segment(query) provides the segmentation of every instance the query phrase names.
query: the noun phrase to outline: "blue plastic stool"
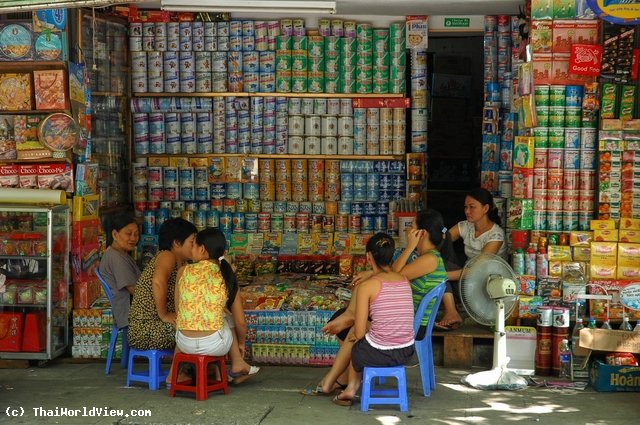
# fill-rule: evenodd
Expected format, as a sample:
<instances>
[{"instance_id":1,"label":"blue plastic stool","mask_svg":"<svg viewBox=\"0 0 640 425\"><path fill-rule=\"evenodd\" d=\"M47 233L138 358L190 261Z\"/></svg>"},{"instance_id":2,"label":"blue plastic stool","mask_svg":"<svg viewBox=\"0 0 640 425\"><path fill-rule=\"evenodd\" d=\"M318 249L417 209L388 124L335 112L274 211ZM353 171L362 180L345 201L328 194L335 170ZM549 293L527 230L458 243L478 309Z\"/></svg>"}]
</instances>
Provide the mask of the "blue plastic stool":
<instances>
[{"instance_id":1,"label":"blue plastic stool","mask_svg":"<svg viewBox=\"0 0 640 425\"><path fill-rule=\"evenodd\" d=\"M363 372L361 396L361 412L367 412L370 404L399 404L401 412L407 412L409 409L406 380L405 367L401 365L393 367L365 367ZM397 389L375 389L374 379L382 380L387 377L393 377L397 379Z\"/></svg>"},{"instance_id":2,"label":"blue plastic stool","mask_svg":"<svg viewBox=\"0 0 640 425\"><path fill-rule=\"evenodd\" d=\"M129 349L128 342L128 329L126 326L119 330L114 321L112 327L111 334L106 362L105 373L106 375L110 374L111 365L119 332L122 331L122 342L121 365L122 368L126 368L128 364ZM99 280L105 293L109 300L110 304L112 304L113 295L110 288L100 273L96 268L95 273Z\"/></svg>"},{"instance_id":3,"label":"blue plastic stool","mask_svg":"<svg viewBox=\"0 0 640 425\"><path fill-rule=\"evenodd\" d=\"M165 382L168 375L168 370L163 370L161 366L161 359L164 357L173 357L174 350L141 350L130 347L129 352L126 386L128 387L132 381L149 383L148 384L150 390L158 390L161 383ZM134 371L134 357L145 357L148 361L149 366L146 370Z\"/></svg>"}]
</instances>

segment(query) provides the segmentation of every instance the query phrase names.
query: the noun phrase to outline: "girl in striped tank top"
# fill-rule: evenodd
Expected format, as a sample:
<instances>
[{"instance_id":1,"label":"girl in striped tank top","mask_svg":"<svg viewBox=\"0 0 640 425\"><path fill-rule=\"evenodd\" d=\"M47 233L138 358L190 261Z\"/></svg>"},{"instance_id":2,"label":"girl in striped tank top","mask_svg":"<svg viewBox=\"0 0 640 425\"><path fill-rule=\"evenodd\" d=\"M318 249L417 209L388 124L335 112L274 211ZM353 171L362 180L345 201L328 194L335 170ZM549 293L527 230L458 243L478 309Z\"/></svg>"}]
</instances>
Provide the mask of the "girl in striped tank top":
<instances>
[{"instance_id":1,"label":"girl in striped tank top","mask_svg":"<svg viewBox=\"0 0 640 425\"><path fill-rule=\"evenodd\" d=\"M388 234L378 233L369 239L366 246L366 258L374 273L355 288L353 295L355 299L354 334L356 341L351 352L351 361L348 371L348 384L345 390L333 398L334 403L343 406L350 406L361 384L362 372L365 366L376 367L404 365L414 355L413 306L411 287L407 278L393 271L392 264L395 247L393 239Z\"/></svg>"}]
</instances>

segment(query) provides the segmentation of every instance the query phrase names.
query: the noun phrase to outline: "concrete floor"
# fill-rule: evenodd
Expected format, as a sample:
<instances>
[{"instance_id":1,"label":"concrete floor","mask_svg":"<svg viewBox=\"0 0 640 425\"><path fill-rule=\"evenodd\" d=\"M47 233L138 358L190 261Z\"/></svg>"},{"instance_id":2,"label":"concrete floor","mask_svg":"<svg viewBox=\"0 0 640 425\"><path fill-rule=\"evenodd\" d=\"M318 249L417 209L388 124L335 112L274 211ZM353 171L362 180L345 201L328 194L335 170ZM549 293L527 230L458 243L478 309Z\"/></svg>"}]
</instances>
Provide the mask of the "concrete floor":
<instances>
[{"instance_id":1,"label":"concrete floor","mask_svg":"<svg viewBox=\"0 0 640 425\"><path fill-rule=\"evenodd\" d=\"M208 400L199 402L187 393L170 399L166 388L153 392L142 386L124 387L126 372L115 363L110 376L104 376L104 363L75 364L58 359L41 368L0 369L0 423L23 424L257 424L265 425L284 424L374 424L385 425L408 424L494 424L524 422L555 424L637 424L640 413L640 393L597 393L588 388L584 391L530 387L522 391L480 391L460 384L460 378L469 371L436 368L437 388L430 398L423 398L418 367L408 368L410 411L402 414L396 407L386 408L380 407L365 413L359 412L359 404L348 408L333 405L328 397L300 395L300 390L316 383L325 372L325 368L267 366L257 375L236 386L232 386L229 394L211 393ZM34 407L46 409L78 409L105 408L123 410L122 414L109 417L49 417L35 416ZM133 409L147 409L150 417L125 417Z\"/></svg>"}]
</instances>

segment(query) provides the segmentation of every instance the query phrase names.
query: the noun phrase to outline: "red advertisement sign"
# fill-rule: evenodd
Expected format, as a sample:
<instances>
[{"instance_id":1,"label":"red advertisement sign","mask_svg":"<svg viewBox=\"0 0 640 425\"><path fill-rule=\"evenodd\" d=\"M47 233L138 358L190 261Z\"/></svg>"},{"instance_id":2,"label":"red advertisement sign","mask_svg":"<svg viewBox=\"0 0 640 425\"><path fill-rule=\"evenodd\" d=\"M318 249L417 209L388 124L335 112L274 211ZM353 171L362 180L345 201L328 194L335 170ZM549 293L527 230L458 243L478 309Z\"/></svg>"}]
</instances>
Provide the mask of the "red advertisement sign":
<instances>
[{"instance_id":1,"label":"red advertisement sign","mask_svg":"<svg viewBox=\"0 0 640 425\"><path fill-rule=\"evenodd\" d=\"M591 76L598 76L600 73L602 57L602 46L598 45L578 44L573 44L571 47L571 52L569 69L569 73L573 74Z\"/></svg>"}]
</instances>

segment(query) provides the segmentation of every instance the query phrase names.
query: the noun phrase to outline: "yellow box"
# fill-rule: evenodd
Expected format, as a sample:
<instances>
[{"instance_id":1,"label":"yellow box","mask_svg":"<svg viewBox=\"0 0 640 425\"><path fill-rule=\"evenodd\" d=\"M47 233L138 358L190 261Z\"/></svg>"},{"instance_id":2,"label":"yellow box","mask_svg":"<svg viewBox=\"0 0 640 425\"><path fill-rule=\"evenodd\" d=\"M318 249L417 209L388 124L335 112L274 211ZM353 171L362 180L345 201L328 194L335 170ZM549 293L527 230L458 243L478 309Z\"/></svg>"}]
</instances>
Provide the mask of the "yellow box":
<instances>
[{"instance_id":1,"label":"yellow box","mask_svg":"<svg viewBox=\"0 0 640 425\"><path fill-rule=\"evenodd\" d=\"M590 268L590 279L615 279L617 274L617 269L616 265L602 265L591 263Z\"/></svg>"},{"instance_id":2,"label":"yellow box","mask_svg":"<svg viewBox=\"0 0 640 425\"><path fill-rule=\"evenodd\" d=\"M100 197L99 193L94 195L78 196L73 196L73 213L72 217L73 221L81 221L94 219L98 219L99 206L100 202Z\"/></svg>"},{"instance_id":3,"label":"yellow box","mask_svg":"<svg viewBox=\"0 0 640 425\"><path fill-rule=\"evenodd\" d=\"M640 267L634 266L628 266L618 265L617 270L617 279L622 280L636 280L640 279Z\"/></svg>"},{"instance_id":4,"label":"yellow box","mask_svg":"<svg viewBox=\"0 0 640 425\"><path fill-rule=\"evenodd\" d=\"M590 261L591 250L590 246L588 247L582 246L578 246L573 248L573 257L574 261L577 261L586 262Z\"/></svg>"},{"instance_id":5,"label":"yellow box","mask_svg":"<svg viewBox=\"0 0 640 425\"><path fill-rule=\"evenodd\" d=\"M189 158L187 157L170 157L169 160L169 166L174 167L189 167Z\"/></svg>"},{"instance_id":6,"label":"yellow box","mask_svg":"<svg viewBox=\"0 0 640 425\"><path fill-rule=\"evenodd\" d=\"M592 265L605 266L615 266L617 262L617 242L592 242L591 247L591 252L590 261Z\"/></svg>"},{"instance_id":7,"label":"yellow box","mask_svg":"<svg viewBox=\"0 0 640 425\"><path fill-rule=\"evenodd\" d=\"M619 233L619 242L630 243L640 243L640 230L631 229L627 230L626 229L624 230L620 230Z\"/></svg>"},{"instance_id":8,"label":"yellow box","mask_svg":"<svg viewBox=\"0 0 640 425\"><path fill-rule=\"evenodd\" d=\"M562 260L549 260L548 271L548 275L551 277L555 277L559 278L562 277L562 264L563 264Z\"/></svg>"},{"instance_id":9,"label":"yellow box","mask_svg":"<svg viewBox=\"0 0 640 425\"><path fill-rule=\"evenodd\" d=\"M593 231L570 231L570 246L575 247L580 246L584 246L588 247L593 239Z\"/></svg>"},{"instance_id":10,"label":"yellow box","mask_svg":"<svg viewBox=\"0 0 640 425\"><path fill-rule=\"evenodd\" d=\"M620 221L620 230L640 230L640 219L628 218L621 218Z\"/></svg>"},{"instance_id":11,"label":"yellow box","mask_svg":"<svg viewBox=\"0 0 640 425\"><path fill-rule=\"evenodd\" d=\"M618 242L618 229L597 229L593 231L593 242Z\"/></svg>"},{"instance_id":12,"label":"yellow box","mask_svg":"<svg viewBox=\"0 0 640 425\"><path fill-rule=\"evenodd\" d=\"M625 266L640 267L640 244L628 243L619 243L617 256L618 258L617 262L619 266Z\"/></svg>"},{"instance_id":13,"label":"yellow box","mask_svg":"<svg viewBox=\"0 0 640 425\"><path fill-rule=\"evenodd\" d=\"M152 157L148 157L148 166L169 166L169 158L166 157L156 156Z\"/></svg>"},{"instance_id":14,"label":"yellow box","mask_svg":"<svg viewBox=\"0 0 640 425\"><path fill-rule=\"evenodd\" d=\"M189 158L189 166L194 167L205 167L209 165L208 162L208 158L204 157L200 157L198 158Z\"/></svg>"},{"instance_id":15,"label":"yellow box","mask_svg":"<svg viewBox=\"0 0 640 425\"><path fill-rule=\"evenodd\" d=\"M548 256L549 260L572 261L571 249L570 246L558 245L548 245Z\"/></svg>"},{"instance_id":16,"label":"yellow box","mask_svg":"<svg viewBox=\"0 0 640 425\"><path fill-rule=\"evenodd\" d=\"M532 169L534 165L534 151L535 139L534 137L516 136L515 139L513 149L513 167L527 168Z\"/></svg>"},{"instance_id":17,"label":"yellow box","mask_svg":"<svg viewBox=\"0 0 640 425\"><path fill-rule=\"evenodd\" d=\"M590 223L590 228L591 230L602 229L616 229L616 224L615 220L591 220Z\"/></svg>"}]
</instances>

